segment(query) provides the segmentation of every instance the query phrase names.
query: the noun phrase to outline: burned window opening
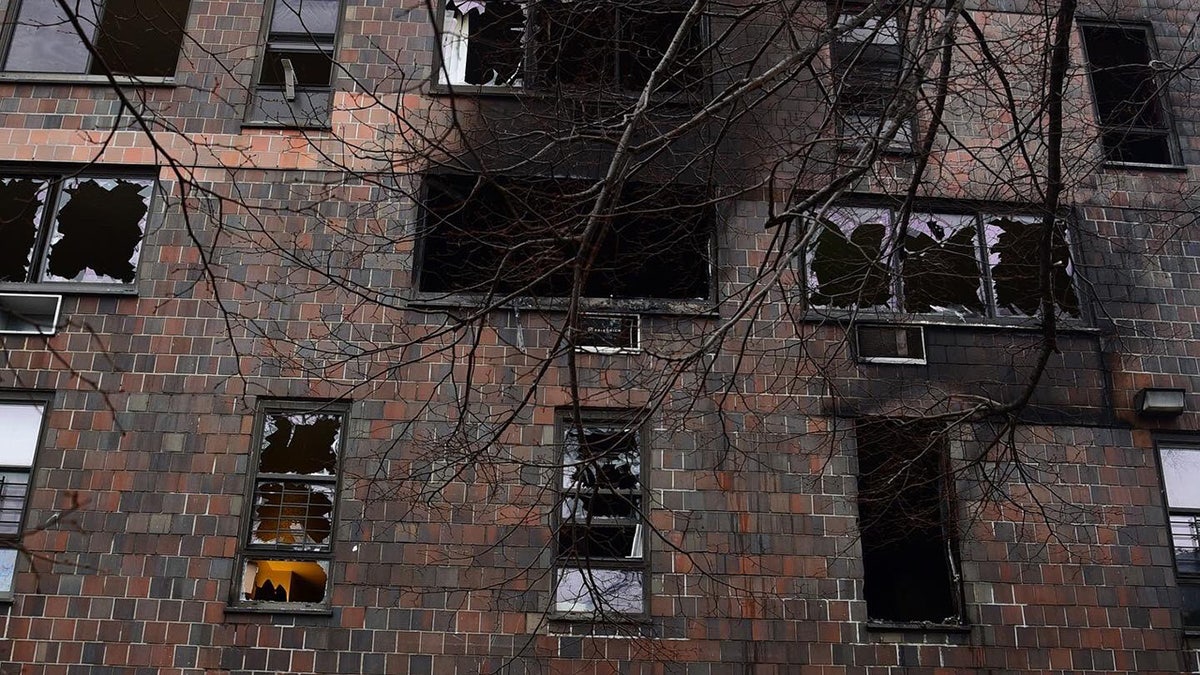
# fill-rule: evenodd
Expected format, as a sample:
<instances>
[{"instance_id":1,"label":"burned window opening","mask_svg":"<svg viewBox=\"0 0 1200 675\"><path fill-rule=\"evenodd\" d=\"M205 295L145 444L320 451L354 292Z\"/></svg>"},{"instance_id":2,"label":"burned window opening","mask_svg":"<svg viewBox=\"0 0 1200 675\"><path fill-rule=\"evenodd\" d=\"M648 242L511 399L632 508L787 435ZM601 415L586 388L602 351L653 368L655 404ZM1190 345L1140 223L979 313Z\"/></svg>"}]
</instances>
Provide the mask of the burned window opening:
<instances>
[{"instance_id":1,"label":"burned window opening","mask_svg":"<svg viewBox=\"0 0 1200 675\"><path fill-rule=\"evenodd\" d=\"M637 430L615 425L612 418L585 419L577 426L565 415L560 421L562 445L562 477L558 512L555 559L555 611L566 614L640 614L645 612L644 501L640 434Z\"/></svg>"},{"instance_id":2,"label":"burned window opening","mask_svg":"<svg viewBox=\"0 0 1200 675\"><path fill-rule=\"evenodd\" d=\"M77 18L84 32L83 38L57 3L40 0L23 0L18 7L3 69L10 72L64 73L104 75L106 66L113 74L143 77L170 77L174 75L182 44L189 7L189 0L98 0L76 3ZM85 40L95 46L95 57L87 48Z\"/></svg>"},{"instance_id":3,"label":"burned window opening","mask_svg":"<svg viewBox=\"0 0 1200 675\"><path fill-rule=\"evenodd\" d=\"M1159 450L1174 558L1184 627L1192 630L1200 628L1200 447L1172 447Z\"/></svg>"},{"instance_id":4,"label":"burned window opening","mask_svg":"<svg viewBox=\"0 0 1200 675\"><path fill-rule=\"evenodd\" d=\"M807 253L807 303L819 308L897 311L968 317L1006 317L1037 316L1041 309L1041 285L1040 248L1044 230L1041 217L913 213L905 224L897 223L898 213L887 209L839 208L829 210L822 220L806 220L808 226L818 228L813 244ZM1065 224L1058 220L1053 238L1050 278L1054 309L1063 316L1080 317L1080 306L1072 284L1073 271ZM902 246L893 243L902 238Z\"/></svg>"},{"instance_id":5,"label":"burned window opening","mask_svg":"<svg viewBox=\"0 0 1200 675\"><path fill-rule=\"evenodd\" d=\"M859 470L858 489L859 528L864 570L864 593L869 620L896 623L923 622L954 625L961 622L962 610L958 574L957 536L952 518L953 500L949 459L945 445L931 424L891 419L861 420L856 426Z\"/></svg>"},{"instance_id":6,"label":"burned window opening","mask_svg":"<svg viewBox=\"0 0 1200 675\"><path fill-rule=\"evenodd\" d=\"M1160 86L1151 63L1154 58L1154 47L1149 25L1096 25L1087 23L1080 25L1100 130L1100 139L1106 161L1151 164L1172 164L1177 162L1172 128Z\"/></svg>"},{"instance_id":7,"label":"burned window opening","mask_svg":"<svg viewBox=\"0 0 1200 675\"><path fill-rule=\"evenodd\" d=\"M257 467L253 477L252 499L249 505L243 551L241 594L236 600L253 605L266 602L307 605L324 603L327 590L327 574L333 549L339 468L345 421L345 412L313 407L270 409L262 413L257 430Z\"/></svg>"},{"instance_id":8,"label":"burned window opening","mask_svg":"<svg viewBox=\"0 0 1200 675\"><path fill-rule=\"evenodd\" d=\"M684 18L682 8L641 8L613 2L584 3L555 0L516 2L508 0L447 0L442 29L442 78L449 84L538 88L637 90L645 86L653 69L660 63ZM659 92L677 92L695 89L704 79L699 60L700 43L698 25L689 34L668 75L660 82Z\"/></svg>"},{"instance_id":9,"label":"burned window opening","mask_svg":"<svg viewBox=\"0 0 1200 675\"><path fill-rule=\"evenodd\" d=\"M0 177L0 232L5 238L5 253L0 255L0 281L20 283L64 283L127 285L134 283L154 187L154 179L147 177L98 177L65 175L59 176Z\"/></svg>"},{"instance_id":10,"label":"burned window opening","mask_svg":"<svg viewBox=\"0 0 1200 675\"><path fill-rule=\"evenodd\" d=\"M684 300L709 298L711 291L711 243L714 227L712 210L706 205L705 192L699 188L630 184L608 218L604 234L593 256L579 247L591 202L586 181L547 179L494 178L456 175L432 175L426 179L425 226L417 287L423 292L564 297L571 295L574 266L591 262L581 295L592 298Z\"/></svg>"}]
</instances>

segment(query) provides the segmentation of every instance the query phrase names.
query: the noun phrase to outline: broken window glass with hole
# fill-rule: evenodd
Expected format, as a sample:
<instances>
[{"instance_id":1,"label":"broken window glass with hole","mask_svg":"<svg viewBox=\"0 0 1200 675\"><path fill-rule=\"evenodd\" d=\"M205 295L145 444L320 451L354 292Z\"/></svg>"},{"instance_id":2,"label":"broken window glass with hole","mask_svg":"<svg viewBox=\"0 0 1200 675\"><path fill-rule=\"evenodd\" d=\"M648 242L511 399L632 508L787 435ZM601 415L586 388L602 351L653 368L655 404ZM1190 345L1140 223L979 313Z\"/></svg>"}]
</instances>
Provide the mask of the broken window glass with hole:
<instances>
[{"instance_id":1,"label":"broken window glass with hole","mask_svg":"<svg viewBox=\"0 0 1200 675\"><path fill-rule=\"evenodd\" d=\"M524 42L529 4L501 0L447 0L443 25L443 66L444 76L449 84L464 84L484 86L522 86Z\"/></svg>"},{"instance_id":2,"label":"broken window glass with hole","mask_svg":"<svg viewBox=\"0 0 1200 675\"><path fill-rule=\"evenodd\" d=\"M82 178L64 180L50 237L44 280L92 283L130 283L134 281L144 233L153 184L151 180Z\"/></svg>"},{"instance_id":3,"label":"broken window glass with hole","mask_svg":"<svg viewBox=\"0 0 1200 675\"><path fill-rule=\"evenodd\" d=\"M270 410L263 413L259 428L258 461L243 557L242 594L236 599L241 602L325 603L329 562L333 552L339 461L346 413L321 410Z\"/></svg>"},{"instance_id":4,"label":"broken window glass with hole","mask_svg":"<svg viewBox=\"0 0 1200 675\"><path fill-rule=\"evenodd\" d=\"M47 194L47 183L39 178L0 178L0 239L4 244L0 249L0 281L24 282L29 279L36 245L39 237L43 208Z\"/></svg>"},{"instance_id":5,"label":"broken window glass with hole","mask_svg":"<svg viewBox=\"0 0 1200 675\"><path fill-rule=\"evenodd\" d=\"M1044 236L1042 218L1026 216L990 216L984 218L986 239L997 312L999 316L1035 316L1040 313L1042 276L1040 267ZM1057 312L1070 317L1080 317L1080 309L1071 281L1073 270L1064 224L1058 222L1052 235L1049 281L1052 285L1051 298Z\"/></svg>"},{"instance_id":6,"label":"broken window glass with hole","mask_svg":"<svg viewBox=\"0 0 1200 675\"><path fill-rule=\"evenodd\" d=\"M596 612L641 613L643 609L643 584L645 568L643 549L644 518L639 433L633 429L617 426L583 424L582 428L567 423L563 435L563 458L556 552L557 567L556 610L562 612Z\"/></svg>"},{"instance_id":7,"label":"broken window glass with hole","mask_svg":"<svg viewBox=\"0 0 1200 675\"><path fill-rule=\"evenodd\" d=\"M242 579L242 600L260 602L321 603L325 600L328 578L329 562L322 560L299 560L249 559L245 562Z\"/></svg>"},{"instance_id":8,"label":"broken window glass with hole","mask_svg":"<svg viewBox=\"0 0 1200 675\"><path fill-rule=\"evenodd\" d=\"M980 315L986 314L985 297L983 293L979 263L979 237L976 217L972 215L914 214L909 220L905 231L902 268L903 272L902 283L905 311L923 313L929 312Z\"/></svg>"},{"instance_id":9,"label":"broken window glass with hole","mask_svg":"<svg viewBox=\"0 0 1200 675\"><path fill-rule=\"evenodd\" d=\"M882 209L834 209L827 212L826 217L818 221L810 219L809 224L819 230L809 251L809 304L818 307L847 308L888 308L892 305L891 236L890 213Z\"/></svg>"},{"instance_id":10,"label":"broken window glass with hole","mask_svg":"<svg viewBox=\"0 0 1200 675\"><path fill-rule=\"evenodd\" d=\"M68 0L69 15L56 0L22 0L17 12L4 69L11 72L70 73L101 75L107 73L147 77L169 77L174 75L182 43L189 7L189 0ZM87 49L89 42L96 49L94 54Z\"/></svg>"}]
</instances>

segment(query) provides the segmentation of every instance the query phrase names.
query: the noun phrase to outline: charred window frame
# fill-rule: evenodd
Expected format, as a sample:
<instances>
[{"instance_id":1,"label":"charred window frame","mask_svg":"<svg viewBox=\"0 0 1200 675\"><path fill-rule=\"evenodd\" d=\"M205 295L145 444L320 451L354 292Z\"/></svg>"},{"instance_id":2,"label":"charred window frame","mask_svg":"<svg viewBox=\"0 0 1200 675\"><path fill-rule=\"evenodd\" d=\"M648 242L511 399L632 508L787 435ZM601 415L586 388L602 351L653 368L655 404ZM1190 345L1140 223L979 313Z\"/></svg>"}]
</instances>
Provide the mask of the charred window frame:
<instances>
[{"instance_id":1,"label":"charred window frame","mask_svg":"<svg viewBox=\"0 0 1200 675\"><path fill-rule=\"evenodd\" d=\"M869 621L880 624L962 625L964 619L951 461L945 439L930 422L887 418L859 419L855 427L858 462L858 520L864 572L864 593Z\"/></svg>"},{"instance_id":2,"label":"charred window frame","mask_svg":"<svg viewBox=\"0 0 1200 675\"><path fill-rule=\"evenodd\" d=\"M1129 164L1178 165L1179 152L1163 90L1155 71L1155 41L1149 25L1080 23L1096 114L1100 128L1100 138L1105 160L1110 163Z\"/></svg>"},{"instance_id":3,"label":"charred window frame","mask_svg":"<svg viewBox=\"0 0 1200 675\"><path fill-rule=\"evenodd\" d=\"M334 60L343 6L341 0L272 0L264 17L264 45L262 57L259 61L246 122L252 124L306 128L329 127L336 65Z\"/></svg>"},{"instance_id":4,"label":"charred window frame","mask_svg":"<svg viewBox=\"0 0 1200 675\"><path fill-rule=\"evenodd\" d=\"M141 78L170 78L174 76L184 37L190 0L68 0L83 32L82 37L56 0L19 0L11 3L6 29L7 41L3 70L8 73L69 74L102 76L108 73ZM90 43L94 47L95 55L87 48Z\"/></svg>"},{"instance_id":5,"label":"charred window frame","mask_svg":"<svg viewBox=\"0 0 1200 675\"><path fill-rule=\"evenodd\" d=\"M1164 500L1167 508L1182 615L1183 625L1188 631L1200 630L1200 446L1179 444L1159 446L1160 465L1162 471Z\"/></svg>"},{"instance_id":6,"label":"charred window frame","mask_svg":"<svg viewBox=\"0 0 1200 675\"><path fill-rule=\"evenodd\" d=\"M645 439L642 427L631 423L636 414L628 411L586 411L578 418L569 411L560 411L558 422L561 465L558 500L552 521L555 532L553 612L564 617L589 619L639 616L647 614L648 600L647 510Z\"/></svg>"},{"instance_id":7,"label":"charred window frame","mask_svg":"<svg viewBox=\"0 0 1200 675\"><path fill-rule=\"evenodd\" d=\"M683 2L666 3L601 1L580 3L569 0L445 0L441 36L441 62L438 79L443 85L460 86L583 90L634 91L645 87L651 72L662 58L684 18L687 7ZM675 60L673 68L656 91L664 94L696 90L705 80L705 69L699 58L703 37L703 22L697 22Z\"/></svg>"},{"instance_id":8,"label":"charred window frame","mask_svg":"<svg viewBox=\"0 0 1200 675\"><path fill-rule=\"evenodd\" d=\"M83 171L0 174L0 262L0 289L25 288L34 283L59 291L97 292L108 289L131 290L137 279L137 269L149 216L152 211L156 180L153 176L134 173L94 173Z\"/></svg>"},{"instance_id":9,"label":"charred window frame","mask_svg":"<svg viewBox=\"0 0 1200 675\"><path fill-rule=\"evenodd\" d=\"M858 14L850 10L837 13L836 28L844 30L831 46L832 65L837 79L836 107L840 134L847 145L859 146L879 137L889 121L897 117L894 110L905 61L904 21L897 14L868 18L861 26L848 30L844 29L859 19ZM897 151L912 150L913 122L910 118L897 120L897 131L886 149Z\"/></svg>"},{"instance_id":10,"label":"charred window frame","mask_svg":"<svg viewBox=\"0 0 1200 675\"><path fill-rule=\"evenodd\" d=\"M918 212L910 214L907 223L899 223L899 212L886 208L839 207L827 210L822 220L809 219L806 224L819 230L806 254L806 302L811 309L864 310L926 314L967 319L1036 317L1040 312L1039 275L1042 217L1015 214ZM1060 222L1052 252L1052 279L1056 311L1063 317L1080 318L1080 306L1072 284L1074 271L1065 220Z\"/></svg>"},{"instance_id":11,"label":"charred window frame","mask_svg":"<svg viewBox=\"0 0 1200 675\"><path fill-rule=\"evenodd\" d=\"M330 573L336 531L340 470L346 440L348 409L346 405L314 402L273 402L263 406L255 421L253 462L238 574L233 590L233 606L248 609L295 612L328 610L331 592Z\"/></svg>"},{"instance_id":12,"label":"charred window frame","mask_svg":"<svg viewBox=\"0 0 1200 675\"><path fill-rule=\"evenodd\" d=\"M28 500L37 451L42 445L46 415L49 405L49 396L11 392L0 392L0 429L4 430L3 440L0 440L0 601L12 600L18 554L18 545L24 532Z\"/></svg>"},{"instance_id":13,"label":"charred window frame","mask_svg":"<svg viewBox=\"0 0 1200 675\"><path fill-rule=\"evenodd\" d=\"M592 182L580 180L449 174L426 175L423 220L416 285L420 293L441 296L457 294L492 297L500 296L560 298L572 295L573 264L588 257L577 247L590 206ZM706 301L713 297L715 216L705 187L628 183L607 221L609 225L596 251L581 295L588 298L615 300Z\"/></svg>"}]
</instances>

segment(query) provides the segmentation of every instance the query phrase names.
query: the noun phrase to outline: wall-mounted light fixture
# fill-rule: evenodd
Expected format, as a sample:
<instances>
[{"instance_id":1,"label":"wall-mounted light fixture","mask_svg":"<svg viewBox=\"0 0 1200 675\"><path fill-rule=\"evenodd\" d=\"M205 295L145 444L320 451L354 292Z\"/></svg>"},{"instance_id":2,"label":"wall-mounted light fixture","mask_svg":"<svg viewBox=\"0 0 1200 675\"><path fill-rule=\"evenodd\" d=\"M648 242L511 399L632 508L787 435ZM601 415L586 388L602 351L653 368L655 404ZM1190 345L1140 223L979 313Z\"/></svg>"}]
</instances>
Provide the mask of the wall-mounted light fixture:
<instances>
[{"instance_id":1,"label":"wall-mounted light fixture","mask_svg":"<svg viewBox=\"0 0 1200 675\"><path fill-rule=\"evenodd\" d=\"M1144 388L1137 393L1135 400L1135 410L1139 415L1148 416L1178 416L1185 410L1186 392L1183 388Z\"/></svg>"}]
</instances>

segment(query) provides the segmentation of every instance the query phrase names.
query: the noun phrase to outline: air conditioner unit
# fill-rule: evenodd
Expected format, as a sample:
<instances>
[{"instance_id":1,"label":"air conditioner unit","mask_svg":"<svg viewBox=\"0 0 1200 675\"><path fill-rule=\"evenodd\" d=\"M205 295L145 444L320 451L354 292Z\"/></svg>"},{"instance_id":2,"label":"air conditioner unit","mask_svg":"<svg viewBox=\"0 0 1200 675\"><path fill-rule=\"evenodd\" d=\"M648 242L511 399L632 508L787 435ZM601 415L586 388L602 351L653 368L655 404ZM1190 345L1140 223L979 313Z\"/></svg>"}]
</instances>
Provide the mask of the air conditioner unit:
<instances>
[{"instance_id":1,"label":"air conditioner unit","mask_svg":"<svg viewBox=\"0 0 1200 675\"><path fill-rule=\"evenodd\" d=\"M855 336L857 359L861 362L895 364L926 364L926 354L923 328L919 326L889 325L857 325L855 329Z\"/></svg>"},{"instance_id":2,"label":"air conditioner unit","mask_svg":"<svg viewBox=\"0 0 1200 675\"><path fill-rule=\"evenodd\" d=\"M53 294L0 293L0 334L50 335L56 332L62 300L62 296Z\"/></svg>"},{"instance_id":3,"label":"air conditioner unit","mask_svg":"<svg viewBox=\"0 0 1200 675\"><path fill-rule=\"evenodd\" d=\"M640 316L635 314L582 313L579 318L579 327L574 337L574 344L577 351L596 353L632 353L640 350Z\"/></svg>"}]
</instances>

